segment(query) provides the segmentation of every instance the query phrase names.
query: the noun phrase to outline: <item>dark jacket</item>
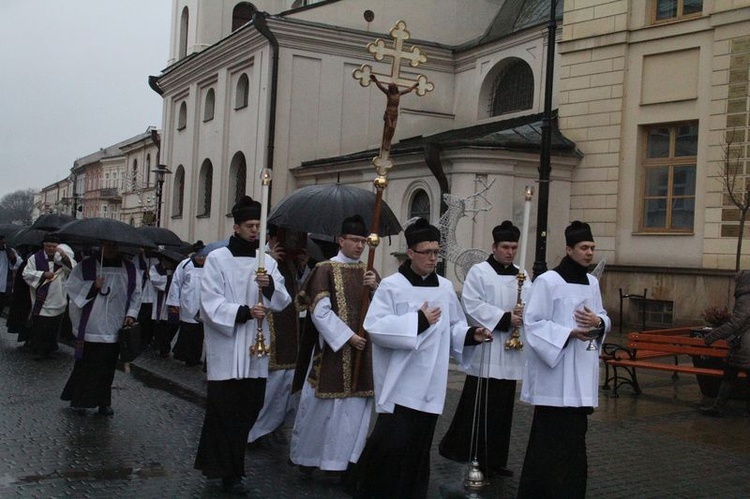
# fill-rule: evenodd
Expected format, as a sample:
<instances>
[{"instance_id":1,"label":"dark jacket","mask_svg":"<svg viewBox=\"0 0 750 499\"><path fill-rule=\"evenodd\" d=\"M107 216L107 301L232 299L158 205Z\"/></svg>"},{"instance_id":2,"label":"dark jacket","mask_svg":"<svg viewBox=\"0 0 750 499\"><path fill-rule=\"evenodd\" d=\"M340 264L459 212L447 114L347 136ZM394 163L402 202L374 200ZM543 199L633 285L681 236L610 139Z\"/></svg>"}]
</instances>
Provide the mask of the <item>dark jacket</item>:
<instances>
[{"instance_id":1,"label":"dark jacket","mask_svg":"<svg viewBox=\"0 0 750 499\"><path fill-rule=\"evenodd\" d=\"M731 347L727 361L730 366L745 369L750 369L750 334L745 334L750 328L750 271L742 270L735 277L735 301L731 319L726 323L716 328L705 337L706 344L710 344L719 339L726 339L733 335L744 336L738 346Z\"/></svg>"}]
</instances>

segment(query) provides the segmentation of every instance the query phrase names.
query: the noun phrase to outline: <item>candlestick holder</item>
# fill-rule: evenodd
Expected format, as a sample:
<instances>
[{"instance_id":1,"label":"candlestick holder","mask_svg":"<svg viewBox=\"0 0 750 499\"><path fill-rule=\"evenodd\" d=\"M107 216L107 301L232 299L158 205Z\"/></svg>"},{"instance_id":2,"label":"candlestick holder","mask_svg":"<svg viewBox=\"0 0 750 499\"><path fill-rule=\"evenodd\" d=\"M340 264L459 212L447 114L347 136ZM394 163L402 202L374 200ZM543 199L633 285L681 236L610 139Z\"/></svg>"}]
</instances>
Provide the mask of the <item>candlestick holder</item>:
<instances>
[{"instance_id":1,"label":"candlestick holder","mask_svg":"<svg viewBox=\"0 0 750 499\"><path fill-rule=\"evenodd\" d=\"M257 318L257 328L255 342L250 348L250 356L263 357L270 353L270 346L266 345L263 332L263 318ZM259 276L264 276L268 274L265 268L259 267L256 273ZM262 290L259 286L259 301L258 305L263 306Z\"/></svg>"},{"instance_id":2,"label":"candlestick holder","mask_svg":"<svg viewBox=\"0 0 750 499\"><path fill-rule=\"evenodd\" d=\"M520 338L520 330L518 326L515 326L509 339L504 344L506 350L522 350L524 345ZM518 285L517 288L517 300L516 305L518 306L522 305L522 299L521 297L523 285L526 279L525 273L521 270L516 276Z\"/></svg>"}]
</instances>

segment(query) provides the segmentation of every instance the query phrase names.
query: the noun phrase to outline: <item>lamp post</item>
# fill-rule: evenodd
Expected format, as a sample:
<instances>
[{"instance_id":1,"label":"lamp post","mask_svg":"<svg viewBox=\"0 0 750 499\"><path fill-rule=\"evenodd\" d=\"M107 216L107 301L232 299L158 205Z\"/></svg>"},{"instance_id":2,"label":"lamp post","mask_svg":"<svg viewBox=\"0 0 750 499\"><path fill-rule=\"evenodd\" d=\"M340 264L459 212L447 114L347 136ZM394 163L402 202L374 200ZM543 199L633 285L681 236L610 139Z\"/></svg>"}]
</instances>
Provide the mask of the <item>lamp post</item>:
<instances>
[{"instance_id":1,"label":"lamp post","mask_svg":"<svg viewBox=\"0 0 750 499\"><path fill-rule=\"evenodd\" d=\"M156 209L155 226L160 228L163 186L166 175L172 173L166 165L158 164L156 168L150 171L155 172L156 182Z\"/></svg>"},{"instance_id":2,"label":"lamp post","mask_svg":"<svg viewBox=\"0 0 750 499\"><path fill-rule=\"evenodd\" d=\"M550 0L550 16L548 24L548 33L545 88L544 95L544 110L543 114L539 176L539 187L535 260L533 266L533 274L534 278L547 270L546 255L548 214L551 153L552 99L555 43L557 22L556 18L557 0Z\"/></svg>"}]
</instances>

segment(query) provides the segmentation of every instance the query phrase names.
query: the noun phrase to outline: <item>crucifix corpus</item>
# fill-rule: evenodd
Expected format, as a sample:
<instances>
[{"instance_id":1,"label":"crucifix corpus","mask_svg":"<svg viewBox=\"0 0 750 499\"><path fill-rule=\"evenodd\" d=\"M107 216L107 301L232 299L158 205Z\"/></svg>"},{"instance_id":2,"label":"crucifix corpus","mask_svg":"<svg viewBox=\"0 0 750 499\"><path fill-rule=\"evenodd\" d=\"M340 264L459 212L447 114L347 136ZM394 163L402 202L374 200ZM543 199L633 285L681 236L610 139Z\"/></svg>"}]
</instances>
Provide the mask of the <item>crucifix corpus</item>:
<instances>
[{"instance_id":1,"label":"crucifix corpus","mask_svg":"<svg viewBox=\"0 0 750 499\"><path fill-rule=\"evenodd\" d=\"M376 61L381 61L386 57L390 57L390 74L375 72L370 64L364 64L353 72L354 79L358 80L362 87L366 87L373 83L385 94L387 101L383 118L384 124L382 140L378 156L372 159L377 175L374 181L376 191L376 202L374 208L372 227L367 241L369 248L367 270L373 270L375 249L379 244L379 229L383 192L388 183L387 174L393 163L390 157L391 142L394 136L398 117L401 97L413 91L419 96L423 96L434 89L434 85L424 75L420 74L413 78L401 74L401 65L408 62L411 67L416 67L427 61L427 57L419 47L413 46L406 50L403 43L411 37L404 21L399 20L390 31L391 43L378 38L367 45L367 51L372 54ZM360 314L360 325L358 333L361 337L367 335L362 326L369 303L369 293L364 292ZM361 351L357 350L352 378L352 390L357 387L361 362Z\"/></svg>"}]
</instances>

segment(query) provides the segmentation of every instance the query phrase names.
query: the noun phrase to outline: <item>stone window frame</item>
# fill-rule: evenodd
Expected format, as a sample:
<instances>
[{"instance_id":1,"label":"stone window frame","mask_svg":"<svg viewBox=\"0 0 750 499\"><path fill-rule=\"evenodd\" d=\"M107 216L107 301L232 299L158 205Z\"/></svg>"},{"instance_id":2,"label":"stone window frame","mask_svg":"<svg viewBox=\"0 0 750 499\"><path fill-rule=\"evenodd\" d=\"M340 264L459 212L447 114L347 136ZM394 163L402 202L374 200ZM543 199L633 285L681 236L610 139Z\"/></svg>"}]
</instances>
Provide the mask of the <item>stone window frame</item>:
<instances>
[{"instance_id":1,"label":"stone window frame","mask_svg":"<svg viewBox=\"0 0 750 499\"><path fill-rule=\"evenodd\" d=\"M203 162L200 169L198 187L197 218L208 218L211 214L212 193L213 171L213 164L207 157Z\"/></svg>"},{"instance_id":2,"label":"stone window frame","mask_svg":"<svg viewBox=\"0 0 750 499\"><path fill-rule=\"evenodd\" d=\"M184 203L185 174L185 170L184 166L180 164L177 168L175 174L173 186L172 214L172 218L181 218L183 213Z\"/></svg>"},{"instance_id":3,"label":"stone window frame","mask_svg":"<svg viewBox=\"0 0 750 499\"><path fill-rule=\"evenodd\" d=\"M651 0L651 20L652 24L666 23L699 17L703 16L703 0ZM667 15L664 17L659 17L660 8L669 8L674 7L674 15ZM695 7L691 4L698 3L699 10L685 14L686 3L688 3L688 8Z\"/></svg>"},{"instance_id":4,"label":"stone window frame","mask_svg":"<svg viewBox=\"0 0 750 499\"><path fill-rule=\"evenodd\" d=\"M697 120L642 126L643 147L640 169L641 186L639 203L640 213L638 225L640 233L687 234L693 234L695 225L697 180L697 155L699 124ZM691 128L695 131L690 133L695 136L694 154L688 154L680 155L676 152L679 132L685 128ZM652 133L660 129L667 130L668 138L666 155L658 155L650 156L651 147L657 148L658 144L651 141ZM657 202L663 199L664 221L660 227L646 221L650 210L646 208L649 202ZM683 211L692 201L692 221L689 227L685 225L675 226L675 213L677 205L682 205ZM662 192L654 192L657 188L649 182L651 172L657 172L661 170L667 174L666 189ZM677 183L675 176L680 174L680 170L692 177L692 192L689 192L690 185ZM681 184L686 192L679 192Z\"/></svg>"}]
</instances>

